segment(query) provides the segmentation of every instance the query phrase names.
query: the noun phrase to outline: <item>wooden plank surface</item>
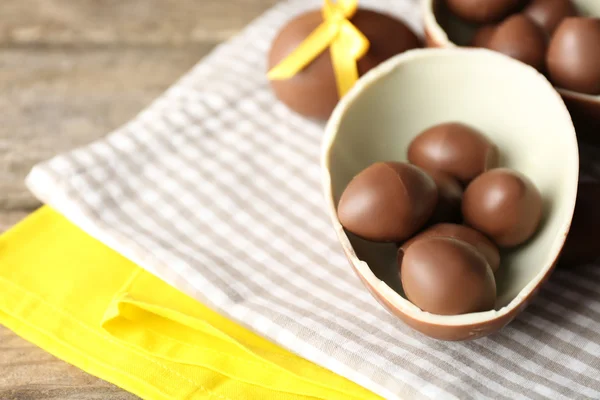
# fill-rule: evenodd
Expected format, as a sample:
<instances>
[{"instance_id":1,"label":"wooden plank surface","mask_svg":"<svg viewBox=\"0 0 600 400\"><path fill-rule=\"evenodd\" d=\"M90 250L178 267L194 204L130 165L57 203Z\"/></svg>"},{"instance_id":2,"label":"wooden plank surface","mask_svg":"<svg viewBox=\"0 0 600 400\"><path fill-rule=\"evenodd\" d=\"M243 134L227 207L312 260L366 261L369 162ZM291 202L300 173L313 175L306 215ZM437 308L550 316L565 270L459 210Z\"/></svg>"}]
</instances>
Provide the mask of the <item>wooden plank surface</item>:
<instances>
[{"instance_id":1,"label":"wooden plank surface","mask_svg":"<svg viewBox=\"0 0 600 400\"><path fill-rule=\"evenodd\" d=\"M277 0L2 0L1 9L0 44L29 44L36 45L77 44L104 44L112 46L116 44L172 45L177 45L209 41L223 41L240 30L263 11L277 2Z\"/></svg>"},{"instance_id":2,"label":"wooden plank surface","mask_svg":"<svg viewBox=\"0 0 600 400\"><path fill-rule=\"evenodd\" d=\"M33 50L20 48L0 50L0 108L2 112L0 127L0 210L29 209L38 204L26 190L23 181L31 166L56 154L87 143L106 134L131 118L174 82L212 48L213 42L173 48L153 47L127 47L86 49L46 48Z\"/></svg>"},{"instance_id":3,"label":"wooden plank surface","mask_svg":"<svg viewBox=\"0 0 600 400\"><path fill-rule=\"evenodd\" d=\"M133 117L221 41L230 37L276 2L271 0L1 0L0 12L0 232L5 231L40 205L24 188L23 179L34 164L56 154L85 144L106 134ZM55 399L133 399L137 397L59 360L0 326L0 400Z\"/></svg>"}]
</instances>

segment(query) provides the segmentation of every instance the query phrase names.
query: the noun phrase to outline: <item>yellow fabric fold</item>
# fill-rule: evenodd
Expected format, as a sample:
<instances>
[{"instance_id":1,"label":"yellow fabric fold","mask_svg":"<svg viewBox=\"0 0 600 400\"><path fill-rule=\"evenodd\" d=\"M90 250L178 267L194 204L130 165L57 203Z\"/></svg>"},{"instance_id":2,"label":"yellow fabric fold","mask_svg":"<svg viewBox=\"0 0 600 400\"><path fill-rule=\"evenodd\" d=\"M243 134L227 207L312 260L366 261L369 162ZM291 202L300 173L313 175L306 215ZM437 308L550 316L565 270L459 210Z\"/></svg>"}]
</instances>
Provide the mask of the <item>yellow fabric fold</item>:
<instances>
[{"instance_id":1,"label":"yellow fabric fold","mask_svg":"<svg viewBox=\"0 0 600 400\"><path fill-rule=\"evenodd\" d=\"M0 238L0 323L48 351L86 371L147 399L189 399L202 398L223 399L376 399L376 395L345 379L283 349L225 318L166 284L87 235L49 207L43 207Z\"/></svg>"}]
</instances>

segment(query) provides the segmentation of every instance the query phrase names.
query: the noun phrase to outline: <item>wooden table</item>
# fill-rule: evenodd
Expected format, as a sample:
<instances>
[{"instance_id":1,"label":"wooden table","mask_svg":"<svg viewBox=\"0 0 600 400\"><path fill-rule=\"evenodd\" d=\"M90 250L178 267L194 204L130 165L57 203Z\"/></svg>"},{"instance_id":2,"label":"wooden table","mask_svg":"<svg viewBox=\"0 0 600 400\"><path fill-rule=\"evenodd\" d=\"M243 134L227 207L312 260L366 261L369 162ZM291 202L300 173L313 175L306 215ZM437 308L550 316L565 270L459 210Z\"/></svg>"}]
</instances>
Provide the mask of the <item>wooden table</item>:
<instances>
[{"instance_id":1,"label":"wooden table","mask_svg":"<svg viewBox=\"0 0 600 400\"><path fill-rule=\"evenodd\" d=\"M23 186L23 179L33 165L54 155L87 143L106 134L133 117L221 41L228 39L278 0L2 0L0 4L0 232L6 230L40 205ZM59 360L15 335L0 325L0 399L132 399L136 397Z\"/></svg>"}]
</instances>

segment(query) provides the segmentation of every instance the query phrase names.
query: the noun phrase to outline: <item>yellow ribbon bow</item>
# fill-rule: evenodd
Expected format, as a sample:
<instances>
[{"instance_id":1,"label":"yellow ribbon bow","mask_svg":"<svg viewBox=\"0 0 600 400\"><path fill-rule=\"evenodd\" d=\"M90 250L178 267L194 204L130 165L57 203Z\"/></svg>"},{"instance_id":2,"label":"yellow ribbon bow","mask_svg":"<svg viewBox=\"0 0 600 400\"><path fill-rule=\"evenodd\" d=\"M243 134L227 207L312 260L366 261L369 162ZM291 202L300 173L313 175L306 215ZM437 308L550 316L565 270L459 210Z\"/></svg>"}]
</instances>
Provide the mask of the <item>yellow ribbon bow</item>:
<instances>
[{"instance_id":1,"label":"yellow ribbon bow","mask_svg":"<svg viewBox=\"0 0 600 400\"><path fill-rule=\"evenodd\" d=\"M364 34L349 21L355 14L358 8L358 0L338 0L334 2L330 0L325 0L323 10L324 22L317 27L291 54L269 71L268 76L270 80L282 80L291 78L307 66L319 55L329 47L340 99L346 94L359 78L357 61L366 54L370 46L369 41Z\"/></svg>"}]
</instances>

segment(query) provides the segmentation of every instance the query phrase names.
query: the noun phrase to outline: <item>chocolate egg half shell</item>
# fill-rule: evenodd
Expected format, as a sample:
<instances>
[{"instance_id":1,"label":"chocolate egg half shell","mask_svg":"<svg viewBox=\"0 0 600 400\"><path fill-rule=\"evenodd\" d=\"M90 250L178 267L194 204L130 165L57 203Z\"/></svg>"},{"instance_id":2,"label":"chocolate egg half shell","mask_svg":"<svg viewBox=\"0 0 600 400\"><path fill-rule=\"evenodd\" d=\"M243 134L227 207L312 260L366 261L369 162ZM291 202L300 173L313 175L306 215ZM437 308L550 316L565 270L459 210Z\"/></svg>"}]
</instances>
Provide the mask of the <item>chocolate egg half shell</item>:
<instances>
[{"instance_id":1,"label":"chocolate egg half shell","mask_svg":"<svg viewBox=\"0 0 600 400\"><path fill-rule=\"evenodd\" d=\"M476 178L465 190L462 206L463 216L466 224L485 234L501 247L511 247L519 245L527 241L536 231L540 223L543 206L540 192L530 179L518 172L503 168L499 168L487 172Z\"/></svg>"},{"instance_id":2,"label":"chocolate egg half shell","mask_svg":"<svg viewBox=\"0 0 600 400\"><path fill-rule=\"evenodd\" d=\"M535 68L540 71L544 70L545 57L547 42L546 34L538 25L524 15L517 14L508 18L498 25L487 42L486 48L501 53L525 63Z\"/></svg>"},{"instance_id":3,"label":"chocolate egg half shell","mask_svg":"<svg viewBox=\"0 0 600 400\"><path fill-rule=\"evenodd\" d=\"M455 315L486 311L494 308L496 297L496 284L494 275L484 256L477 251L475 247L457 239L446 237L428 237L417 241L406 250L400 268L402 287L408 299L423 311L441 315Z\"/></svg>"},{"instance_id":4,"label":"chocolate egg half shell","mask_svg":"<svg viewBox=\"0 0 600 400\"><path fill-rule=\"evenodd\" d=\"M500 266L500 254L497 246L483 234L467 226L449 223L442 223L433 226L427 229L400 246L398 258L403 257L404 252L413 244L419 240L430 237L448 237L463 241L475 247L486 259L493 272L496 272Z\"/></svg>"},{"instance_id":5,"label":"chocolate egg half shell","mask_svg":"<svg viewBox=\"0 0 600 400\"><path fill-rule=\"evenodd\" d=\"M451 12L468 22L483 23L488 23L497 21L504 17L514 10L522 0L445 0Z\"/></svg>"},{"instance_id":6,"label":"chocolate egg half shell","mask_svg":"<svg viewBox=\"0 0 600 400\"><path fill-rule=\"evenodd\" d=\"M420 134L410 143L408 150L408 158L411 163L430 171L440 171L446 173L462 182L467 183L483 172L497 166L498 160L498 149L486 136L471 126L456 122L450 122L433 126Z\"/></svg>"},{"instance_id":7,"label":"chocolate egg half shell","mask_svg":"<svg viewBox=\"0 0 600 400\"><path fill-rule=\"evenodd\" d=\"M406 163L394 162L379 162L370 166L355 176L343 192L338 205L338 216L341 223L347 230L365 239L382 242L398 242L406 240L421 228L431 216L437 203L438 193L434 180L426 173L418 167Z\"/></svg>"},{"instance_id":8,"label":"chocolate egg half shell","mask_svg":"<svg viewBox=\"0 0 600 400\"><path fill-rule=\"evenodd\" d=\"M550 80L559 87L581 93L596 95L600 94L600 18L593 18L574 17L564 19L556 30L550 42L547 54L547 64Z\"/></svg>"},{"instance_id":9,"label":"chocolate egg half shell","mask_svg":"<svg viewBox=\"0 0 600 400\"><path fill-rule=\"evenodd\" d=\"M524 14L537 24L550 36L564 18L577 15L577 12L571 0L532 0L523 11Z\"/></svg>"},{"instance_id":10,"label":"chocolate egg half shell","mask_svg":"<svg viewBox=\"0 0 600 400\"><path fill-rule=\"evenodd\" d=\"M331 58L330 51L326 50L301 71L292 78L284 80L272 80L271 85L277 97L291 109L305 116L320 119L327 119L339 101L339 96ZM350 21L369 39L370 45L368 53L358 61L358 69L361 76L377 65L393 56L410 49L421 47L420 39L401 21L387 15L360 8ZM296 49L324 20L320 10L306 13L294 19L283 28L273 42L268 59L269 68L274 67Z\"/></svg>"},{"instance_id":11,"label":"chocolate egg half shell","mask_svg":"<svg viewBox=\"0 0 600 400\"><path fill-rule=\"evenodd\" d=\"M578 144L570 116L560 96L545 77L522 63L489 50L455 47L448 49L432 49L407 52L381 65L359 81L351 92L343 98L327 124L321 150L322 188L332 225L352 271L356 273L365 287L391 315L427 336L442 340L475 340L503 329L534 300L541 286L550 276L569 229L576 197L579 166ZM435 125L451 118L466 122L479 129L501 149L503 164L519 170L533 181L544 194L544 219L535 236L525 245L510 249L495 277L497 284L496 302L493 310L462 315L441 315L424 312L405 297L397 268L397 247L393 244L382 244L360 239L343 228L337 215L337 202L353 176L375 160L404 160L410 143L421 129Z\"/></svg>"}]
</instances>

